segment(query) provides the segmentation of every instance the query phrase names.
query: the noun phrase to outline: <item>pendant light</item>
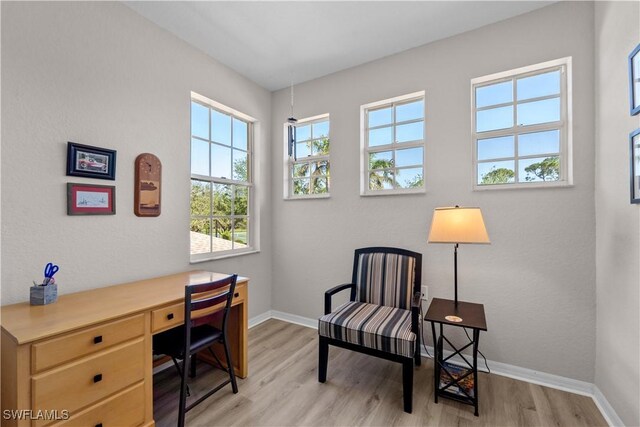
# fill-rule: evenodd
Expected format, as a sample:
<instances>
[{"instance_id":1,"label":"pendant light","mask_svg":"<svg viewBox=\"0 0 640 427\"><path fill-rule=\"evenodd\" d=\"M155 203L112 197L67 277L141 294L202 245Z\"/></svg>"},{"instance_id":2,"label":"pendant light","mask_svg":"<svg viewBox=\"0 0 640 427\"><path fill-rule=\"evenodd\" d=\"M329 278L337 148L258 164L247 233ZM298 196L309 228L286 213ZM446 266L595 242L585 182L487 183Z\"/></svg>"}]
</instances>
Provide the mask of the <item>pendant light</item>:
<instances>
[{"instance_id":1,"label":"pendant light","mask_svg":"<svg viewBox=\"0 0 640 427\"><path fill-rule=\"evenodd\" d=\"M297 120L294 116L293 110L294 102L294 94L293 81L291 81L290 96L291 116L287 119L288 125L288 156L293 157L294 161L297 160L296 151L296 126Z\"/></svg>"}]
</instances>

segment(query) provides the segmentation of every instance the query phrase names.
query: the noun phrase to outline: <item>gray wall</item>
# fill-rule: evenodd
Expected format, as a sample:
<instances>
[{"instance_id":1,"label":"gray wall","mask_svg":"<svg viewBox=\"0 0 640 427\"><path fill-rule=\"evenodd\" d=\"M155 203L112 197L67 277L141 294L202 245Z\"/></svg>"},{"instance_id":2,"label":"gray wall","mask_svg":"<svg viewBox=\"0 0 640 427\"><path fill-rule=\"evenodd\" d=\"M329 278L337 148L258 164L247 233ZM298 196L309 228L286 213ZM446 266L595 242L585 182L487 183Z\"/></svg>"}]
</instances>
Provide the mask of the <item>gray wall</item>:
<instances>
[{"instance_id":1,"label":"gray wall","mask_svg":"<svg viewBox=\"0 0 640 427\"><path fill-rule=\"evenodd\" d=\"M629 115L629 87L627 67L627 58L632 49L640 43L640 2L597 2L595 7L596 87L596 181L595 191L596 211L596 277L597 305L595 382L627 426L640 426L640 206L629 204L629 133L640 127L640 115L633 117Z\"/></svg>"},{"instance_id":2,"label":"gray wall","mask_svg":"<svg viewBox=\"0 0 640 427\"><path fill-rule=\"evenodd\" d=\"M423 272L432 297L453 297L453 246L426 244L433 207L458 204L481 206L492 242L491 246L462 245L459 252L459 292L462 300L485 303L489 332L483 335L481 347L488 359L592 382L594 373L595 317L595 269L593 39L593 3L569 2L551 6L500 23L414 49L296 86L295 115L299 118L325 113L331 113L331 199L286 201L282 199L283 167L282 125L289 113L289 90L275 92L272 101L273 237L273 309L313 318L322 314L323 292L330 287L350 280L353 249L370 245L384 245L404 247L424 254ZM574 187L472 192L472 148L470 122L470 79L477 77L567 56L573 56ZM425 89L426 93L426 195L359 197L359 105Z\"/></svg>"},{"instance_id":3,"label":"gray wall","mask_svg":"<svg viewBox=\"0 0 640 427\"><path fill-rule=\"evenodd\" d=\"M191 269L207 269L224 272L239 271L250 278L250 316L270 310L271 221L270 166L270 93L173 36L117 2L39 3L3 3L2 8L2 304L27 300L30 281L41 278L43 265L51 260L62 266L57 278L61 294ZM256 142L258 206L261 212L262 253L195 265L189 265L189 176L190 94L192 90L257 118ZM138 218L133 213L134 158L141 152L155 153L163 163L162 215L157 218ZM115 182L65 176L67 140L117 150L117 178ZM67 181L117 185L116 216L66 216L66 185Z\"/></svg>"}]
</instances>

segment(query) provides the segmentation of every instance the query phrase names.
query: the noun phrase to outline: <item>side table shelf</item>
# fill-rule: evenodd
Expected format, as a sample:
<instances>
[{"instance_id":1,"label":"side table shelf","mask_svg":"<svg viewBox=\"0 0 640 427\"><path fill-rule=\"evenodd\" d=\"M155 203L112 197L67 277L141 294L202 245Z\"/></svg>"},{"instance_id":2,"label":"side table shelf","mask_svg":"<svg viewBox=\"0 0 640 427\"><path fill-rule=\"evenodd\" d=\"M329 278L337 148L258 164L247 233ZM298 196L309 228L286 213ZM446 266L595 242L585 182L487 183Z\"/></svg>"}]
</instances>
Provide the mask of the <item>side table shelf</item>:
<instances>
[{"instance_id":1,"label":"side table shelf","mask_svg":"<svg viewBox=\"0 0 640 427\"><path fill-rule=\"evenodd\" d=\"M487 330L483 304L460 302L456 305L454 301L450 300L434 298L430 305L424 320L431 322L431 326L434 344L434 401L438 404L438 397L444 397L474 406L474 415L478 416L478 392L477 359L480 330ZM444 325L467 328L472 329L472 341L457 349L444 334ZM444 345L445 341L452 350L451 354L444 358ZM449 362L456 356L463 360L463 366ZM468 356L461 353L470 347L472 348L471 361ZM451 316L457 316L457 321L450 320ZM437 332L436 323L439 327Z\"/></svg>"}]
</instances>

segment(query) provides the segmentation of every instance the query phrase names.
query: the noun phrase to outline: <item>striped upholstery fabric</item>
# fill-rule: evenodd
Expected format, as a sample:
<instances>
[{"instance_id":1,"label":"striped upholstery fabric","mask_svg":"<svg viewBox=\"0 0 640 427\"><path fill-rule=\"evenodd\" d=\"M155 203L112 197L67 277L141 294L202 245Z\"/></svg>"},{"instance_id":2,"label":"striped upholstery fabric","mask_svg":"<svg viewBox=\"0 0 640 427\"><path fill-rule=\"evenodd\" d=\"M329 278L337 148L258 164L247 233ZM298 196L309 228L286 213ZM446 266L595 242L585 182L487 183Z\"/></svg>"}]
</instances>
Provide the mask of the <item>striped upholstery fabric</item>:
<instances>
[{"instance_id":1,"label":"striped upholstery fabric","mask_svg":"<svg viewBox=\"0 0 640 427\"><path fill-rule=\"evenodd\" d=\"M359 255L356 284L356 301L405 309L411 309L411 296L415 278L415 258L407 256L389 253L366 253Z\"/></svg>"},{"instance_id":2,"label":"striped upholstery fabric","mask_svg":"<svg viewBox=\"0 0 640 427\"><path fill-rule=\"evenodd\" d=\"M411 311L378 305L359 302L347 302L339 307L332 313L322 316L319 320L319 335L406 357L414 357L416 336L411 330Z\"/></svg>"}]
</instances>

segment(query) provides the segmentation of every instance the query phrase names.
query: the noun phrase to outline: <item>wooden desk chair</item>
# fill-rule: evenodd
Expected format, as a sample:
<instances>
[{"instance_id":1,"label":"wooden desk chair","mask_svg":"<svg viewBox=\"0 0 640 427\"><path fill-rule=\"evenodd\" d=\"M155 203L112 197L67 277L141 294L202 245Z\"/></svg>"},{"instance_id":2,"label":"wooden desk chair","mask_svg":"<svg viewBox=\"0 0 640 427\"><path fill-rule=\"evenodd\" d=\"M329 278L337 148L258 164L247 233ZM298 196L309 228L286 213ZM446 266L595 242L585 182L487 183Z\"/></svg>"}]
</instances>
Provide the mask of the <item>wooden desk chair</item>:
<instances>
[{"instance_id":1,"label":"wooden desk chair","mask_svg":"<svg viewBox=\"0 0 640 427\"><path fill-rule=\"evenodd\" d=\"M404 412L412 413L413 363L420 366L420 341L419 316L422 254L398 248L378 247L356 249L354 259L352 282L331 289L325 292L325 315L319 319L319 365L318 378L321 383L326 382L329 344L400 363L403 367L403 390ZM331 296L345 289L350 289L350 301L331 311Z\"/></svg>"},{"instance_id":2,"label":"wooden desk chair","mask_svg":"<svg viewBox=\"0 0 640 427\"><path fill-rule=\"evenodd\" d=\"M238 392L227 336L227 324L232 300L236 285L237 275L233 275L210 283L190 285L185 287L185 321L183 325L154 336L153 341L153 354L165 354L171 357L181 377L180 400L178 422L179 427L184 427L185 416L188 411L231 382L233 394ZM229 379L216 386L204 394L194 402L187 406L186 401L188 392L187 383L187 377L191 363L195 363L194 354L206 348L211 353L222 369L228 372ZM225 352L226 368L224 368L210 347L216 342L222 343ZM222 314L222 323L221 330L211 325L212 320L220 314L219 310L211 311L211 308L225 302ZM181 367L177 360L183 360ZM229 287L221 292L215 291ZM190 370L194 375L196 370Z\"/></svg>"}]
</instances>

